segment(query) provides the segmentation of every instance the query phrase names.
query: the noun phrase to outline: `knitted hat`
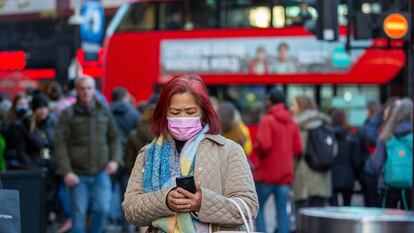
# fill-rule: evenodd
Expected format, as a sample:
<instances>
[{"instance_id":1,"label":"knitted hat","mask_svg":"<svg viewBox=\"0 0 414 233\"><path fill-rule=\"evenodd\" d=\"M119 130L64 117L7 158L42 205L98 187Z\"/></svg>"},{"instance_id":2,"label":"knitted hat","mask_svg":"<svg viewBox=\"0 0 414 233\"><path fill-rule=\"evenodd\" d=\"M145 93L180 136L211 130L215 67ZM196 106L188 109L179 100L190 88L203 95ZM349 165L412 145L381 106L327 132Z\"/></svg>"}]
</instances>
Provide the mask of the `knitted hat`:
<instances>
[{"instance_id":1,"label":"knitted hat","mask_svg":"<svg viewBox=\"0 0 414 233\"><path fill-rule=\"evenodd\" d=\"M44 107L48 107L48 103L49 101L47 97L42 93L37 93L39 94L34 95L32 100L31 105L33 111L37 109L37 108Z\"/></svg>"}]
</instances>

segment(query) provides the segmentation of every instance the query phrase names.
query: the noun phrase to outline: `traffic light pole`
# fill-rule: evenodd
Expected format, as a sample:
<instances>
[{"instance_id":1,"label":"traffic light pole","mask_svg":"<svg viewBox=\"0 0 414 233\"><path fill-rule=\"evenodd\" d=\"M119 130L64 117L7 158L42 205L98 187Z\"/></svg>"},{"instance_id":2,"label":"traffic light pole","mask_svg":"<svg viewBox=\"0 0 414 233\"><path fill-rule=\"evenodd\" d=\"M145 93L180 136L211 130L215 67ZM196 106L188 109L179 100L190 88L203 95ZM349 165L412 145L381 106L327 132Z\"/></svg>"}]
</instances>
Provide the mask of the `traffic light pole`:
<instances>
[{"instance_id":1,"label":"traffic light pole","mask_svg":"<svg viewBox=\"0 0 414 233\"><path fill-rule=\"evenodd\" d=\"M353 28L354 23L353 20L355 20L354 16L353 0L348 0L347 7L348 5L347 23L346 38L345 45L346 51L357 50L379 49L402 49L402 47L398 46L394 46L390 44L390 39L387 39L387 43L386 46L358 46L352 45L352 40L351 35L356 32L351 31L356 29Z\"/></svg>"},{"instance_id":2,"label":"traffic light pole","mask_svg":"<svg viewBox=\"0 0 414 233\"><path fill-rule=\"evenodd\" d=\"M409 12L409 19L411 19L411 25L409 24L410 29L409 34L410 32L409 39L407 49L407 65L408 63L407 72L407 93L408 97L412 98L413 96L413 90L414 68L414 31L413 27L414 23L414 6L413 1L409 0L408 2ZM412 193L411 191L412 197L412 210L414 210L414 182L412 184ZM414 168L412 172L413 180L414 180ZM413 169L414 167L414 159L413 161Z\"/></svg>"}]
</instances>

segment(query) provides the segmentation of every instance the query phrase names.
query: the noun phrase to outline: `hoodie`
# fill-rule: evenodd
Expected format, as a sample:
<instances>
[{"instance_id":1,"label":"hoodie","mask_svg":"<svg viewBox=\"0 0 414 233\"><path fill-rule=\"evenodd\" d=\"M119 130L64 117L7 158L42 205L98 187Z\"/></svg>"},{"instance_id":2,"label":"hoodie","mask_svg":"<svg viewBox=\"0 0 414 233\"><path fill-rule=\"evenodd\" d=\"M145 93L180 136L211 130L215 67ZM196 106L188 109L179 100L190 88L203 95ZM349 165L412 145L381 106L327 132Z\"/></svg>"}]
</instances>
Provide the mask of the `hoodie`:
<instances>
[{"instance_id":1,"label":"hoodie","mask_svg":"<svg viewBox=\"0 0 414 233\"><path fill-rule=\"evenodd\" d=\"M253 174L256 181L271 184L280 184L291 185L293 178L293 167L295 155L300 155L302 151L302 148L299 128L293 119L291 113L287 110L283 104L277 104L272 107L264 116L260 122L257 129L255 149L256 151L255 155L258 157Z\"/></svg>"}]
</instances>

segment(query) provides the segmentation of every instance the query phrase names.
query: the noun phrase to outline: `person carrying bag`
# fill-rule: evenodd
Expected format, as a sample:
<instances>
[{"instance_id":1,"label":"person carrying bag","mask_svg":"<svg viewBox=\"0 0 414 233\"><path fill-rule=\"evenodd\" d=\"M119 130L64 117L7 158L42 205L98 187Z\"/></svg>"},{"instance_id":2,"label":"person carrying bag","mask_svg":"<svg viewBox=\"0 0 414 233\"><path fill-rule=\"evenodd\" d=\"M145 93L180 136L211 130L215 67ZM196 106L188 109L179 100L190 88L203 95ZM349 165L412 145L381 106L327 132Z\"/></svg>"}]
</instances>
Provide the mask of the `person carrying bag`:
<instances>
[{"instance_id":1,"label":"person carrying bag","mask_svg":"<svg viewBox=\"0 0 414 233\"><path fill-rule=\"evenodd\" d=\"M16 190L9 190L3 189L2 183L0 178L0 233L20 233L21 231L20 205L19 196L19 192Z\"/></svg>"}]
</instances>

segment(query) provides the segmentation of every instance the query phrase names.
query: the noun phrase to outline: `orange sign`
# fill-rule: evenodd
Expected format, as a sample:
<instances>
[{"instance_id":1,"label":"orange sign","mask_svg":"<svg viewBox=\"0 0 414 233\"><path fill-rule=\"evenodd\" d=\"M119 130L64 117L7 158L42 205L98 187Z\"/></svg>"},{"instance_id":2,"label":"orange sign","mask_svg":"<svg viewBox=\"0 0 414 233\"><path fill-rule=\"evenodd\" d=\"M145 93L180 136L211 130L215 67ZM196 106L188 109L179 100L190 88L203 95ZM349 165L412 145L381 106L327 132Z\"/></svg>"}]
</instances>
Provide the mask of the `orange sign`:
<instances>
[{"instance_id":1,"label":"orange sign","mask_svg":"<svg viewBox=\"0 0 414 233\"><path fill-rule=\"evenodd\" d=\"M387 36L393 39L400 39L404 37L407 34L408 30L408 23L406 19L403 15L396 13L395 13L388 15L385 19L383 25L384 32L385 32Z\"/></svg>"}]
</instances>

